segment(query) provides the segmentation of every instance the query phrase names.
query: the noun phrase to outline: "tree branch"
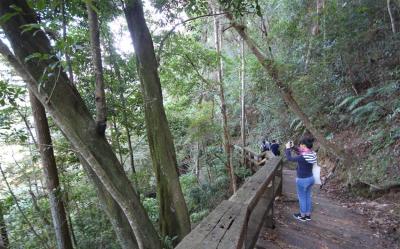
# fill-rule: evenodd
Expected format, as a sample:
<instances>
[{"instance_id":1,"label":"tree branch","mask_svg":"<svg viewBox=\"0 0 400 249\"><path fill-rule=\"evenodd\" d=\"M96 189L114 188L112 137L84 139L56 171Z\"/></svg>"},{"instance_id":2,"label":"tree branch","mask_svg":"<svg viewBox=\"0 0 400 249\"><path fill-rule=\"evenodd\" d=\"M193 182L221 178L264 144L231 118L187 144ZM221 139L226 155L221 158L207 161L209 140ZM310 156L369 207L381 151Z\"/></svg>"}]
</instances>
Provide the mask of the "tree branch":
<instances>
[{"instance_id":1,"label":"tree branch","mask_svg":"<svg viewBox=\"0 0 400 249\"><path fill-rule=\"evenodd\" d=\"M167 33L163 38L160 43L157 54L157 59L159 65L160 63L160 59L163 47L165 42L177 27L188 22L190 22L201 18L214 16L223 15L227 14L227 12L223 12L221 13L207 14L190 18L174 25Z\"/></svg>"},{"instance_id":2,"label":"tree branch","mask_svg":"<svg viewBox=\"0 0 400 249\"><path fill-rule=\"evenodd\" d=\"M212 86L211 82L205 78L204 77L198 70L196 66L192 60L188 55L188 54L184 53L186 54L183 55L185 58L189 63L195 71L198 76L208 87Z\"/></svg>"}]
</instances>

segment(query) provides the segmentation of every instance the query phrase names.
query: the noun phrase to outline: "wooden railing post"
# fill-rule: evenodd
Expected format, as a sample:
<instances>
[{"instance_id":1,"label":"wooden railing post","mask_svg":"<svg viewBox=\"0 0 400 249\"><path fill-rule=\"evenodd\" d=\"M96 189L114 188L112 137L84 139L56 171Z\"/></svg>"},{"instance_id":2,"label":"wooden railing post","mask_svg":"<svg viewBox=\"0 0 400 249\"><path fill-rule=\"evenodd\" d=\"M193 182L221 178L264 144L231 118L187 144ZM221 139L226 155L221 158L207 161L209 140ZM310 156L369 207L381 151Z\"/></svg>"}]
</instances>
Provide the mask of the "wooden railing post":
<instances>
[{"instance_id":1,"label":"wooden railing post","mask_svg":"<svg viewBox=\"0 0 400 249\"><path fill-rule=\"evenodd\" d=\"M279 196L283 195L282 194L283 182L283 166L282 162L280 162L278 167L277 170L277 175L276 175L280 180L276 195Z\"/></svg>"},{"instance_id":2,"label":"wooden railing post","mask_svg":"<svg viewBox=\"0 0 400 249\"><path fill-rule=\"evenodd\" d=\"M272 183L272 200L271 205L267 212L265 222L265 226L270 228L274 228L274 222L273 218L274 214L274 207L275 191L275 180L278 173L276 169L273 173Z\"/></svg>"}]
</instances>

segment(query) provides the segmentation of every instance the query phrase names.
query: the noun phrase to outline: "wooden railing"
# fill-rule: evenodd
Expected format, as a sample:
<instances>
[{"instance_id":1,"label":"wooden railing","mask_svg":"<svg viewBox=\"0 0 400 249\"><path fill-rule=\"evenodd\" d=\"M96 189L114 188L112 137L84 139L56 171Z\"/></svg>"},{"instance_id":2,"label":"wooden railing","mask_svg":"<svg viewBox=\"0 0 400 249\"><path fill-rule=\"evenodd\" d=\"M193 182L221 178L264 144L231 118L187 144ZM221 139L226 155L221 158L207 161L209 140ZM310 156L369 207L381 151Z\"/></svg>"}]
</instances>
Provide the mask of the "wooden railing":
<instances>
[{"instance_id":1,"label":"wooden railing","mask_svg":"<svg viewBox=\"0 0 400 249\"><path fill-rule=\"evenodd\" d=\"M282 188L282 168L281 157L274 157L267 153L263 153L265 156L257 155L245 148L244 152L248 154L249 164L261 165L260 162L264 160L262 167L240 187L236 193L229 199L224 201L219 205L205 218L201 221L199 225L195 228L177 245L176 249L229 249L233 248L238 249L248 249L253 248L258 238L259 233L264 222L269 226L273 226L273 204L276 196L281 194Z\"/></svg>"},{"instance_id":2,"label":"wooden railing","mask_svg":"<svg viewBox=\"0 0 400 249\"><path fill-rule=\"evenodd\" d=\"M234 146L235 150L243 155L244 152L245 158L245 162L246 166L252 170L253 172L257 171L258 167L264 165L268 158L272 157L274 155L273 154L267 151L258 154L247 147L242 148L242 147L235 145Z\"/></svg>"}]
</instances>

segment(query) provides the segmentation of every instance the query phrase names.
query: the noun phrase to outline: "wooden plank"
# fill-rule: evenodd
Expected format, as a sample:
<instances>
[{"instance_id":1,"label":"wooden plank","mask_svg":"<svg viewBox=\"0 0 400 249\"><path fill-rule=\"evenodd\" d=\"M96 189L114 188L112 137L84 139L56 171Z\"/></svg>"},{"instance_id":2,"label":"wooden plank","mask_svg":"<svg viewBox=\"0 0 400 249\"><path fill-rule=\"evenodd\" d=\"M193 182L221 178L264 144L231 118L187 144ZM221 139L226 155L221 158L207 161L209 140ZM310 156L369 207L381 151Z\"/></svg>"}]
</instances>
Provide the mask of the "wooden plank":
<instances>
[{"instance_id":1,"label":"wooden plank","mask_svg":"<svg viewBox=\"0 0 400 249\"><path fill-rule=\"evenodd\" d=\"M232 225L225 235L219 243L217 247L217 249L242 249L244 244L245 236L247 227L248 215L247 209L244 205L240 212L240 214L238 218Z\"/></svg>"},{"instance_id":2,"label":"wooden plank","mask_svg":"<svg viewBox=\"0 0 400 249\"><path fill-rule=\"evenodd\" d=\"M219 243L230 229L232 225L240 220L241 209L245 206L235 203L223 216L212 230L206 236L198 245L190 247L192 248L199 249L215 249L217 248ZM238 236L240 235L239 233Z\"/></svg>"},{"instance_id":3,"label":"wooden plank","mask_svg":"<svg viewBox=\"0 0 400 249\"><path fill-rule=\"evenodd\" d=\"M246 238L247 230L251 231L252 242L255 241L267 212L272 206L276 193L281 185L282 178L278 176L282 175L281 157L271 157L262 168L246 181L238 191L227 201L223 202L208 216L188 235L187 235L175 249L213 249L218 248L222 249L235 248L241 249ZM276 181L277 184L271 184Z\"/></svg>"},{"instance_id":4,"label":"wooden plank","mask_svg":"<svg viewBox=\"0 0 400 249\"><path fill-rule=\"evenodd\" d=\"M257 240L260 231L263 225L267 218L269 211L273 209L273 203L276 189L275 185L271 184L261 197L259 201L251 212L248 222L248 229L246 235L246 239L245 248L253 248ZM272 217L270 218L272 223ZM271 211L271 217L272 213Z\"/></svg>"},{"instance_id":5,"label":"wooden plank","mask_svg":"<svg viewBox=\"0 0 400 249\"><path fill-rule=\"evenodd\" d=\"M257 162L257 166L259 166L266 163L267 162L267 158L262 159L261 161Z\"/></svg>"},{"instance_id":6,"label":"wooden plank","mask_svg":"<svg viewBox=\"0 0 400 249\"><path fill-rule=\"evenodd\" d=\"M200 243L214 228L219 222L225 214L233 206L232 202L226 200L220 203L206 218L205 218L179 243L175 249L185 249L192 248L196 245Z\"/></svg>"},{"instance_id":7,"label":"wooden plank","mask_svg":"<svg viewBox=\"0 0 400 249\"><path fill-rule=\"evenodd\" d=\"M260 185L256 192L250 200L248 201L249 209L252 209L256 203L257 203L259 198L261 197L263 193L266 189L270 183L274 178L276 169L280 166L281 162L281 157L277 157L273 159L271 159L271 165L270 172L271 172L266 178L263 184ZM267 167L268 165L264 166Z\"/></svg>"},{"instance_id":8,"label":"wooden plank","mask_svg":"<svg viewBox=\"0 0 400 249\"><path fill-rule=\"evenodd\" d=\"M242 186L229 200L240 203L244 203L248 204L257 202L257 200L265 190L267 186L272 179L272 175L275 169L280 165L281 159L280 157L276 157L269 162L264 166L257 171L254 175L245 182Z\"/></svg>"},{"instance_id":9,"label":"wooden plank","mask_svg":"<svg viewBox=\"0 0 400 249\"><path fill-rule=\"evenodd\" d=\"M255 176L250 179L229 199L233 202L240 203L249 203L254 197L257 193L258 188L264 183L265 178L267 178L267 174L262 173Z\"/></svg>"}]
</instances>

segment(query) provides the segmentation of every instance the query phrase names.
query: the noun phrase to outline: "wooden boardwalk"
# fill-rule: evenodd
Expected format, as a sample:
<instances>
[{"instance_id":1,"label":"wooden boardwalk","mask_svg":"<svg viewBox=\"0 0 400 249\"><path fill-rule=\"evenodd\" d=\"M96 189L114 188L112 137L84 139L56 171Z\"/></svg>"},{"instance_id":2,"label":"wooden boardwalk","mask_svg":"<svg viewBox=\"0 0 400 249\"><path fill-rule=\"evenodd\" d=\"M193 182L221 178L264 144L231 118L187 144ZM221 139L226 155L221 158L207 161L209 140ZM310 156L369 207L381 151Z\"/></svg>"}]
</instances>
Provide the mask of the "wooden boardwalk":
<instances>
[{"instance_id":1,"label":"wooden boardwalk","mask_svg":"<svg viewBox=\"0 0 400 249\"><path fill-rule=\"evenodd\" d=\"M400 246L376 237L373 230L369 228L367 218L361 215L356 214L349 209L341 206L334 201L329 199L319 192L319 188L314 185L313 194L313 208L312 221L304 222L299 221L293 218L292 214L298 211L298 206L295 185L295 171L283 170L283 197L281 201L276 201L274 211L275 229L264 227L261 231L255 249L296 248L319 249L346 249L371 248L375 249L382 248L398 249Z\"/></svg>"}]
</instances>

